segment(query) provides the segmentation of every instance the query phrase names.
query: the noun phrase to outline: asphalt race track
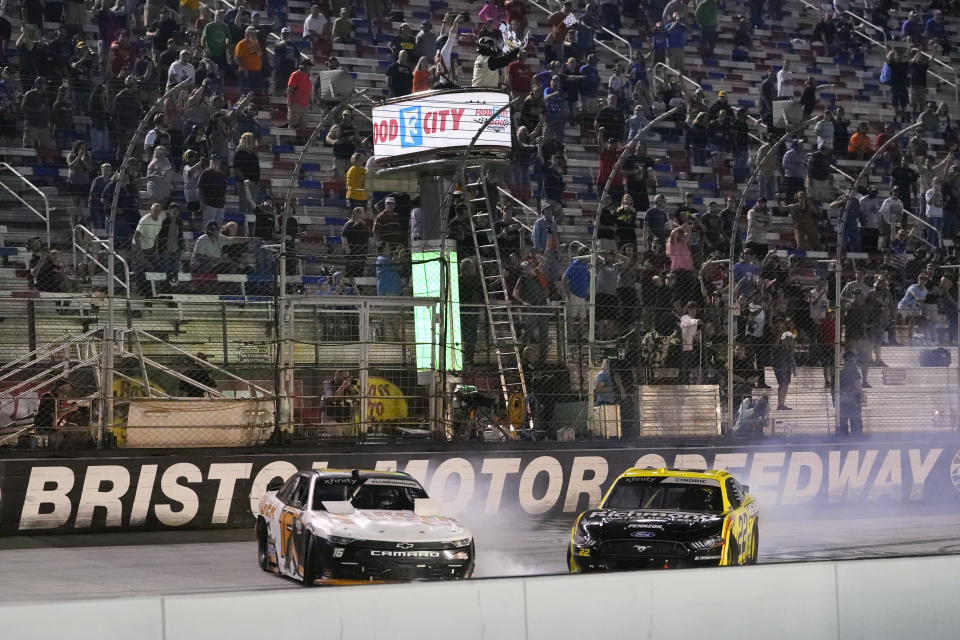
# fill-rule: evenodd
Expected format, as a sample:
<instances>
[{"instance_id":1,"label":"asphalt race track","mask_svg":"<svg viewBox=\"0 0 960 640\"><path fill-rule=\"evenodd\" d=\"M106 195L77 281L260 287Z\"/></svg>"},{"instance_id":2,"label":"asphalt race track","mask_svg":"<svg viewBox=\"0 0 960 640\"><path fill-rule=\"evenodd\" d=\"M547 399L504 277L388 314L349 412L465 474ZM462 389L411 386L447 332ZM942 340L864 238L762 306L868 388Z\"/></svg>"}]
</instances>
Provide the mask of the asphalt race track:
<instances>
[{"instance_id":1,"label":"asphalt race track","mask_svg":"<svg viewBox=\"0 0 960 640\"><path fill-rule=\"evenodd\" d=\"M253 528L246 530L42 536L0 538L0 602L7 602L268 589L299 588L294 581L261 572L256 565ZM934 510L927 507L913 506L894 509L874 507L855 514L839 510L777 517L761 513L760 559L761 563L960 553L960 513L955 509ZM565 573L565 550L572 518L544 521L519 529L508 522L494 521L484 528L472 523L477 543L477 577Z\"/></svg>"}]
</instances>

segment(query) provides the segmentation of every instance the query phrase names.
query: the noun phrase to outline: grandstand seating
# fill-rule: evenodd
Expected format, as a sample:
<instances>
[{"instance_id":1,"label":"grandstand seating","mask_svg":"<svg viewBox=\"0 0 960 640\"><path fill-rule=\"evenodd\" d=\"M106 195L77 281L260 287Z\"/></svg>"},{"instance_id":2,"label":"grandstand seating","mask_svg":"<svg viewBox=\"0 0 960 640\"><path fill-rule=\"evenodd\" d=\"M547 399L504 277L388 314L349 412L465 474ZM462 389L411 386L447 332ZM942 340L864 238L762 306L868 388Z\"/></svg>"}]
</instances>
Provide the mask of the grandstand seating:
<instances>
[{"instance_id":1,"label":"grandstand seating","mask_svg":"<svg viewBox=\"0 0 960 640\"><path fill-rule=\"evenodd\" d=\"M709 95L724 89L736 98L735 103L755 110L761 76L788 60L799 74L810 73L833 88L820 94L827 105L842 104L852 122L867 121L874 136L893 116L886 90L877 81L883 52L869 51L864 68L817 54L809 41L817 15L795 0L784 7L786 15L769 28L756 30L749 60L732 60L733 14L721 12L720 40L712 58L700 59L693 39L686 48L687 72ZM191 274L180 274L172 306L133 299L123 322L161 336L185 350L222 350L226 362L263 361L273 312L243 286L256 281L257 276L213 276L219 282L235 286L227 293L214 296L190 288ZM4 191L0 191L4 265L0 270L0 331L9 336L25 336L29 328L23 305L30 299L46 311L35 329L37 343L96 325L103 318L98 299L61 301L60 295L31 292L25 267L29 254L19 245L45 232L43 221ZM318 145L307 150L302 171L293 184L301 227L300 251L339 263L340 230L348 212L342 182L333 179L331 149ZM658 160L652 172L659 192L676 204L685 192L693 192L697 204L720 200L716 192L732 196L738 189L732 180L716 186L708 168L691 166L682 138L669 124L655 129L647 140L648 154ZM597 151L595 141L575 127L566 128L566 205L558 225L562 241L590 242L597 197L595 182ZM263 176L276 192L284 190L303 146L285 125L284 99L273 92L258 113L262 136L259 151ZM2 146L0 158L46 193L51 207L52 239L55 245L69 247L70 235L64 162L51 166L39 161L35 150ZM932 370L917 369L915 348L886 349L883 355L892 368L907 370L906 384L896 391L910 393L929 415L930 426L941 427L941 416L958 412L949 382ZM387 95L384 71L391 57L386 44L392 34L381 34L375 41L366 36L364 16L355 19L361 41L356 45L334 44L333 53L369 95ZM793 388L795 412L786 418L778 414L773 428L781 433L821 430L834 410L817 369L803 369ZM404 20L413 24L429 17L436 25L447 11L475 12L477 5L461 0L412 0L403 7ZM897 421L917 417L911 408L884 399L882 384L868 394L866 414L876 416L878 428L895 429ZM777 215L768 241L786 252L794 248L792 226L788 217ZM354 345L324 345L320 356L329 363L355 359ZM298 34L310 3L300 0L287 1L288 24ZM38 197L10 174L0 171L0 181L36 207ZM931 88L930 99L945 100L956 110L954 87L938 80ZM386 363L404 357L401 346L382 344L372 358ZM474 54L470 46L458 47L462 78L470 78ZM25 354L27 345L0 340L0 360ZM546 14L531 8L531 26L539 41L547 31ZM302 275L291 277L291 282L315 287L323 280L305 263ZM302 343L294 349L297 362L313 362L318 355L312 345ZM606 78L620 58L600 48L601 77ZM228 194L226 220L246 222L238 211L236 195ZM635 48L649 48L634 29L624 28L620 33ZM92 292L103 290L104 275L96 273L80 289ZM90 119L76 117L77 135L83 138ZM857 169L857 162L840 160L837 167L851 174ZM96 42L97 28L88 22L84 34L88 42ZM185 319L182 303L197 303ZM198 230L188 230L187 253ZM311 113L308 122L316 126L321 114ZM930 138L931 147L939 148L943 141ZM878 185L884 179L876 174L869 179ZM957 26L951 18L950 33L957 34ZM909 2L898 9L905 15ZM552 334L551 345L562 337ZM152 284L160 278L147 276Z\"/></svg>"}]
</instances>

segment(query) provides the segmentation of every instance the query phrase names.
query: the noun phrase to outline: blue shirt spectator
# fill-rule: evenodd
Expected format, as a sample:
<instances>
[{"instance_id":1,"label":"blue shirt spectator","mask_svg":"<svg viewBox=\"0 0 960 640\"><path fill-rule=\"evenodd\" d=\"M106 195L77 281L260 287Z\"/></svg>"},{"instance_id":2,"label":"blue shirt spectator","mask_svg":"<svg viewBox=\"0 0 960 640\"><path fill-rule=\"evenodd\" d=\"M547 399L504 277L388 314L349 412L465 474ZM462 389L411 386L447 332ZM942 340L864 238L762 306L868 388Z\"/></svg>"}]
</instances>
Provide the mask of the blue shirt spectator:
<instances>
[{"instance_id":1,"label":"blue shirt spectator","mask_svg":"<svg viewBox=\"0 0 960 640\"><path fill-rule=\"evenodd\" d=\"M756 278L760 271L753 263L742 259L734 265L734 281L736 285L738 293L749 297L753 292L756 286Z\"/></svg>"},{"instance_id":2,"label":"blue shirt spectator","mask_svg":"<svg viewBox=\"0 0 960 640\"><path fill-rule=\"evenodd\" d=\"M667 27L666 39L668 48L681 48L685 47L688 28L685 24L678 22L671 22Z\"/></svg>"},{"instance_id":3,"label":"blue shirt spectator","mask_svg":"<svg viewBox=\"0 0 960 640\"><path fill-rule=\"evenodd\" d=\"M546 251L549 234L554 233L555 231L554 221L549 215L547 211L544 211L534 224L531 235L531 243L535 250L542 253Z\"/></svg>"},{"instance_id":4,"label":"blue shirt spectator","mask_svg":"<svg viewBox=\"0 0 960 640\"><path fill-rule=\"evenodd\" d=\"M645 223L650 234L662 240L666 241L666 227L667 215L665 211L658 206L662 200L658 197L655 205L648 210L645 215Z\"/></svg>"},{"instance_id":5,"label":"blue shirt spectator","mask_svg":"<svg viewBox=\"0 0 960 640\"><path fill-rule=\"evenodd\" d=\"M543 91L544 103L544 110L546 115L549 120L562 120L563 114L563 101L559 98L547 99L550 95L561 92L559 88L552 87L548 87Z\"/></svg>"},{"instance_id":6,"label":"blue shirt spectator","mask_svg":"<svg viewBox=\"0 0 960 640\"><path fill-rule=\"evenodd\" d=\"M579 72L582 78L580 85L580 96L587 98L592 98L596 97L598 89L600 85L600 76L598 70L593 66L589 64L585 64L580 67Z\"/></svg>"},{"instance_id":7,"label":"blue shirt spectator","mask_svg":"<svg viewBox=\"0 0 960 640\"><path fill-rule=\"evenodd\" d=\"M652 43L652 50L660 52L665 52L668 45L667 35L665 31L658 30L653 32L651 37Z\"/></svg>"},{"instance_id":8,"label":"blue shirt spectator","mask_svg":"<svg viewBox=\"0 0 960 640\"><path fill-rule=\"evenodd\" d=\"M377 288L377 296L399 296L403 295L403 290L401 278L396 266L390 256L385 253L378 256L376 264Z\"/></svg>"},{"instance_id":9,"label":"blue shirt spectator","mask_svg":"<svg viewBox=\"0 0 960 640\"><path fill-rule=\"evenodd\" d=\"M589 288L590 276L588 262L584 257L576 257L566 269L563 276L571 293L577 297L586 300L589 296Z\"/></svg>"}]
</instances>

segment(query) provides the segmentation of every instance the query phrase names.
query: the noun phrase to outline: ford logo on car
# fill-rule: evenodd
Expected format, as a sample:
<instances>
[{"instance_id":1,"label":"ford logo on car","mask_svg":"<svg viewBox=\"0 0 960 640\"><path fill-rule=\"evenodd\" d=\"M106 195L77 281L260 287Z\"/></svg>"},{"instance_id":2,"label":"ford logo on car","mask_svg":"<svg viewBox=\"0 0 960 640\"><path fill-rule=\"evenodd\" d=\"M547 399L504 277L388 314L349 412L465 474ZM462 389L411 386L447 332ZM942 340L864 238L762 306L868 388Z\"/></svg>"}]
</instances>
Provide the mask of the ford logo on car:
<instances>
[{"instance_id":1,"label":"ford logo on car","mask_svg":"<svg viewBox=\"0 0 960 640\"><path fill-rule=\"evenodd\" d=\"M631 533L631 536L637 538L650 538L656 535L654 532L648 531L636 531Z\"/></svg>"}]
</instances>

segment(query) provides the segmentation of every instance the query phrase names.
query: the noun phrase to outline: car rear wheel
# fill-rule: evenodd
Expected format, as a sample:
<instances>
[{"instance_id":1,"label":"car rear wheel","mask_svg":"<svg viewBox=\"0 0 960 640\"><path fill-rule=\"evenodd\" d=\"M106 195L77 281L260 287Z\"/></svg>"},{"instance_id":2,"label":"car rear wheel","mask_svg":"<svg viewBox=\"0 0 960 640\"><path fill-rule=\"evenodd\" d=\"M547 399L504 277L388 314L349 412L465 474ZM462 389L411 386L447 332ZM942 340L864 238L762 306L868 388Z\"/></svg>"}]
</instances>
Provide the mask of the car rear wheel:
<instances>
[{"instance_id":1,"label":"car rear wheel","mask_svg":"<svg viewBox=\"0 0 960 640\"><path fill-rule=\"evenodd\" d=\"M302 581L303 586L308 587L313 586L317 576L315 565L312 557L313 553L313 542L311 534L306 534L303 547L304 551Z\"/></svg>"},{"instance_id":2,"label":"car rear wheel","mask_svg":"<svg viewBox=\"0 0 960 640\"><path fill-rule=\"evenodd\" d=\"M272 572L270 565L270 560L268 554L268 538L266 522L262 519L258 519L256 530L257 540L257 552L258 564L263 571Z\"/></svg>"}]
</instances>

